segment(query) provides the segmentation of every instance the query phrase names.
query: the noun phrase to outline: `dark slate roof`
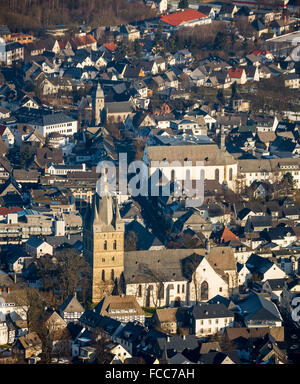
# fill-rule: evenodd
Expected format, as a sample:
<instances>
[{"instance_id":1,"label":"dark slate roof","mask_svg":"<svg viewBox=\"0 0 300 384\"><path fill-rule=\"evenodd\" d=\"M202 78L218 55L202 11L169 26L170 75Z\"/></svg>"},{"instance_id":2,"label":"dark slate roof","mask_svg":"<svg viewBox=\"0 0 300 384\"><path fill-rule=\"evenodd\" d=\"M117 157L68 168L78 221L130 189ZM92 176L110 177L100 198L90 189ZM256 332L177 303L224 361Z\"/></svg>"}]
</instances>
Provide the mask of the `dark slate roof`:
<instances>
[{"instance_id":1,"label":"dark slate roof","mask_svg":"<svg viewBox=\"0 0 300 384\"><path fill-rule=\"evenodd\" d=\"M163 245L157 237L156 237L151 233L142 225L138 222L134 220L126 226L126 234L128 235L131 231L135 233L137 236L137 250L145 250L149 249L153 246L163 246Z\"/></svg>"},{"instance_id":2,"label":"dark slate roof","mask_svg":"<svg viewBox=\"0 0 300 384\"><path fill-rule=\"evenodd\" d=\"M191 312L194 318L197 319L208 319L215 318L232 317L234 316L232 312L227 309L225 305L221 303L219 304L198 303L192 307Z\"/></svg>"},{"instance_id":3,"label":"dark slate roof","mask_svg":"<svg viewBox=\"0 0 300 384\"><path fill-rule=\"evenodd\" d=\"M33 247L37 248L38 247L42 244L44 243L44 241L34 236L32 237L28 240L26 244L28 244Z\"/></svg>"},{"instance_id":4,"label":"dark slate roof","mask_svg":"<svg viewBox=\"0 0 300 384\"><path fill-rule=\"evenodd\" d=\"M72 294L62 303L60 307L60 311L67 312L84 312L84 309L77 299L76 294L74 295Z\"/></svg>"},{"instance_id":5,"label":"dark slate roof","mask_svg":"<svg viewBox=\"0 0 300 384\"><path fill-rule=\"evenodd\" d=\"M89 326L87 327L96 328L100 328L102 329L111 335L112 335L119 326L122 323L112 318L104 316L102 316L91 310L86 310L82 315L79 320L82 324Z\"/></svg>"},{"instance_id":6,"label":"dark slate roof","mask_svg":"<svg viewBox=\"0 0 300 384\"><path fill-rule=\"evenodd\" d=\"M175 351L177 354L177 352L181 352L186 349L193 350L198 347L198 343L197 338L193 335L189 335L185 336L171 336L168 338L158 338L157 341L160 350L164 352L165 348L169 351Z\"/></svg>"},{"instance_id":7,"label":"dark slate roof","mask_svg":"<svg viewBox=\"0 0 300 384\"><path fill-rule=\"evenodd\" d=\"M230 351L228 352L210 352L206 354L201 355L200 360L202 363L207 364L222 364L222 363L227 356L235 363L238 364L240 363L240 359L237 351Z\"/></svg>"},{"instance_id":8,"label":"dark slate roof","mask_svg":"<svg viewBox=\"0 0 300 384\"><path fill-rule=\"evenodd\" d=\"M272 267L274 263L270 261L266 258L259 256L256 254L252 254L249 258L246 263L247 269L248 267L249 271L254 272L254 271L263 274L267 271Z\"/></svg>"},{"instance_id":9,"label":"dark slate roof","mask_svg":"<svg viewBox=\"0 0 300 384\"><path fill-rule=\"evenodd\" d=\"M215 304L222 303L227 308L228 308L230 304L230 300L220 295L216 295L216 296L209 300L207 303L211 304Z\"/></svg>"},{"instance_id":10,"label":"dark slate roof","mask_svg":"<svg viewBox=\"0 0 300 384\"><path fill-rule=\"evenodd\" d=\"M286 279L282 278L283 279L270 279L266 281L269 283L269 284L272 290L283 289L285 285Z\"/></svg>"},{"instance_id":11,"label":"dark slate roof","mask_svg":"<svg viewBox=\"0 0 300 384\"><path fill-rule=\"evenodd\" d=\"M53 114L49 114L42 116L38 117L37 120L34 121L35 124L43 125L53 125L71 122L73 122L76 120L68 116L63 113L51 113Z\"/></svg>"},{"instance_id":12,"label":"dark slate roof","mask_svg":"<svg viewBox=\"0 0 300 384\"><path fill-rule=\"evenodd\" d=\"M283 239L287 236L295 236L295 233L292 227L278 227L274 228L270 228L267 232L267 236L269 240L270 241L278 239Z\"/></svg>"},{"instance_id":13,"label":"dark slate roof","mask_svg":"<svg viewBox=\"0 0 300 384\"><path fill-rule=\"evenodd\" d=\"M279 312L275 304L269 300L266 299L262 296L254 292L251 292L248 297L238 302L237 304L241 309L241 313L245 320L270 321L280 321L282 320Z\"/></svg>"}]
</instances>

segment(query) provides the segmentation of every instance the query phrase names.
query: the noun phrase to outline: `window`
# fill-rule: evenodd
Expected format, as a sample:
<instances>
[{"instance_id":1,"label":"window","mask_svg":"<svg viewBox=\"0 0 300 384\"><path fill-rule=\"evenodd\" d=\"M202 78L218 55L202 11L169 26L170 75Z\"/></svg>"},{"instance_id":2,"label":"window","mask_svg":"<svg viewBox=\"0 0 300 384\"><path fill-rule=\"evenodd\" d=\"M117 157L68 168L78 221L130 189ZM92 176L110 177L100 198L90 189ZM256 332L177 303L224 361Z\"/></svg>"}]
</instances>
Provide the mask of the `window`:
<instances>
[{"instance_id":1,"label":"window","mask_svg":"<svg viewBox=\"0 0 300 384\"><path fill-rule=\"evenodd\" d=\"M138 296L141 297L142 297L142 285L139 285L138 288Z\"/></svg>"},{"instance_id":2,"label":"window","mask_svg":"<svg viewBox=\"0 0 300 384\"><path fill-rule=\"evenodd\" d=\"M200 290L200 296L201 300L208 300L208 284L205 280L201 285Z\"/></svg>"},{"instance_id":3,"label":"window","mask_svg":"<svg viewBox=\"0 0 300 384\"><path fill-rule=\"evenodd\" d=\"M160 283L158 289L158 299L164 299L164 284L162 283Z\"/></svg>"},{"instance_id":4,"label":"window","mask_svg":"<svg viewBox=\"0 0 300 384\"><path fill-rule=\"evenodd\" d=\"M171 182L174 182L175 180L175 172L173 169L171 172Z\"/></svg>"},{"instance_id":5,"label":"window","mask_svg":"<svg viewBox=\"0 0 300 384\"><path fill-rule=\"evenodd\" d=\"M215 172L215 179L218 183L219 181L219 169L216 169Z\"/></svg>"}]
</instances>

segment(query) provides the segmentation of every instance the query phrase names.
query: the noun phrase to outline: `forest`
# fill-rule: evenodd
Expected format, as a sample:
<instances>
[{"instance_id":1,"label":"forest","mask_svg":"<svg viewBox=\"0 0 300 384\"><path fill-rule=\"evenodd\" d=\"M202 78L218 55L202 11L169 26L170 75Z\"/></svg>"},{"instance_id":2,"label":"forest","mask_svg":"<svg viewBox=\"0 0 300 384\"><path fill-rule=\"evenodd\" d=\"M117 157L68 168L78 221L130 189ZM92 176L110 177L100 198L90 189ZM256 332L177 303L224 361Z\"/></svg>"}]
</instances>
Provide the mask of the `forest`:
<instances>
[{"instance_id":1,"label":"forest","mask_svg":"<svg viewBox=\"0 0 300 384\"><path fill-rule=\"evenodd\" d=\"M152 12L149 8L145 6L142 0L137 0L129 2L128 0L0 0L0 25L7 25L12 32L29 32L37 33L43 28L55 25L66 25L70 26L84 23L93 27L113 25L119 25L123 23L134 22L149 17L153 16Z\"/></svg>"}]
</instances>

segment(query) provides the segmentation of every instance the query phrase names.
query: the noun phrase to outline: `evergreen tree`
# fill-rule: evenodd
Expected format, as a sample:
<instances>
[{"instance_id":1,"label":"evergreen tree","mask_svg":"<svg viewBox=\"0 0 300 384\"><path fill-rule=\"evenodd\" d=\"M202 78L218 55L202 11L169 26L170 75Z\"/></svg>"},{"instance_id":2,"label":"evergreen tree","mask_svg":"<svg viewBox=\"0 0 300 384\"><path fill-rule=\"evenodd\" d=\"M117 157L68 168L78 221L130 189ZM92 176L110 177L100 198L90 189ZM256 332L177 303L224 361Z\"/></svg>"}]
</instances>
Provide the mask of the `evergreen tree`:
<instances>
[{"instance_id":1,"label":"evergreen tree","mask_svg":"<svg viewBox=\"0 0 300 384\"><path fill-rule=\"evenodd\" d=\"M135 54L137 58L141 58L142 54L142 48L140 43L138 39L137 38L134 42L134 48Z\"/></svg>"},{"instance_id":2,"label":"evergreen tree","mask_svg":"<svg viewBox=\"0 0 300 384\"><path fill-rule=\"evenodd\" d=\"M189 4L188 0L179 0L178 7L180 9L185 9L189 8Z\"/></svg>"},{"instance_id":3,"label":"evergreen tree","mask_svg":"<svg viewBox=\"0 0 300 384\"><path fill-rule=\"evenodd\" d=\"M231 87L231 98L234 98L236 96L237 92L237 84L235 80Z\"/></svg>"}]
</instances>

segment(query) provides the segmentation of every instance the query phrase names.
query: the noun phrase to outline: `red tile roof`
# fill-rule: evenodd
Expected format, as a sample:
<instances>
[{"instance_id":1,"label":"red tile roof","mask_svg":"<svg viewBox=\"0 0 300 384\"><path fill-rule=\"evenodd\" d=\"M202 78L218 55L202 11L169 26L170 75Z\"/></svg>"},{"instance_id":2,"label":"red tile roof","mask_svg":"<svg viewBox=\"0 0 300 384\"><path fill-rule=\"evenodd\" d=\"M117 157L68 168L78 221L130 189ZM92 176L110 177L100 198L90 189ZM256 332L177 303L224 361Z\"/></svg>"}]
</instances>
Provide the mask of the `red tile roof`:
<instances>
[{"instance_id":1,"label":"red tile roof","mask_svg":"<svg viewBox=\"0 0 300 384\"><path fill-rule=\"evenodd\" d=\"M232 69L229 69L229 76L232 78L239 78L237 79L241 78L243 73L244 69L240 68L234 69L230 68Z\"/></svg>"},{"instance_id":2,"label":"red tile roof","mask_svg":"<svg viewBox=\"0 0 300 384\"><path fill-rule=\"evenodd\" d=\"M117 46L114 42L110 42L112 43L104 43L103 46L110 51L113 52L116 50Z\"/></svg>"},{"instance_id":3,"label":"red tile roof","mask_svg":"<svg viewBox=\"0 0 300 384\"><path fill-rule=\"evenodd\" d=\"M87 35L83 36L77 36L73 38L72 39L72 43L77 47L83 46L96 43L96 41L92 35Z\"/></svg>"},{"instance_id":4,"label":"red tile roof","mask_svg":"<svg viewBox=\"0 0 300 384\"><path fill-rule=\"evenodd\" d=\"M207 16L204 14L195 10L190 9L179 12L177 12L167 15L164 16L159 20L170 25L174 26L178 26L186 22L187 22L199 19Z\"/></svg>"},{"instance_id":5,"label":"red tile roof","mask_svg":"<svg viewBox=\"0 0 300 384\"><path fill-rule=\"evenodd\" d=\"M236 240L240 241L240 239L232 232L226 227L225 226L223 233L221 237L221 242L225 242L225 243L229 241Z\"/></svg>"},{"instance_id":6,"label":"red tile roof","mask_svg":"<svg viewBox=\"0 0 300 384\"><path fill-rule=\"evenodd\" d=\"M250 53L256 56L264 56L268 54L270 54L270 52L265 50L257 49L254 50Z\"/></svg>"},{"instance_id":7,"label":"red tile roof","mask_svg":"<svg viewBox=\"0 0 300 384\"><path fill-rule=\"evenodd\" d=\"M11 208L4 207L0 207L0 215L6 215L10 213L15 213L20 211L23 209L20 207L9 207Z\"/></svg>"}]
</instances>

